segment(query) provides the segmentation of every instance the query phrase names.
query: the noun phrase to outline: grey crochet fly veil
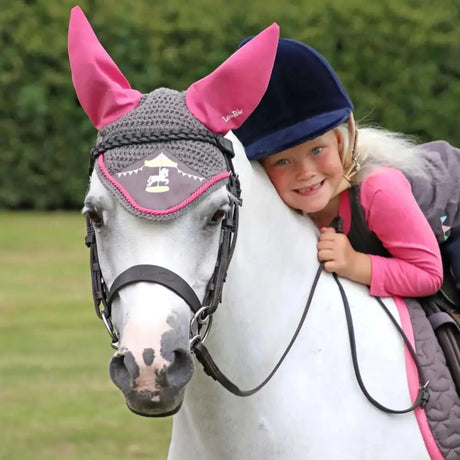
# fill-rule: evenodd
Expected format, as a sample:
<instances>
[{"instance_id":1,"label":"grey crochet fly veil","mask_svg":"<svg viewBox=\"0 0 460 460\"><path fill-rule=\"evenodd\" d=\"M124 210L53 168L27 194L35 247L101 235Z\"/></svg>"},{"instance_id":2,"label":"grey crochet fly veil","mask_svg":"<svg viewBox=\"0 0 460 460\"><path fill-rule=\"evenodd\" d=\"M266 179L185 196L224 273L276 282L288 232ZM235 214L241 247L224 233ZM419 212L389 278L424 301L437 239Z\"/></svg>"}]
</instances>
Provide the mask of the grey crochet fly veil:
<instances>
[{"instance_id":1,"label":"grey crochet fly veil","mask_svg":"<svg viewBox=\"0 0 460 460\"><path fill-rule=\"evenodd\" d=\"M127 113L120 119L106 126L99 132L98 141L95 152L101 151L96 164L96 171L103 184L116 196L128 211L138 216L153 220L171 219L185 212L190 204L226 182L229 175L225 159L216 145L220 136L212 133L190 113L185 102L185 93L162 88L143 96L137 108Z\"/></svg>"},{"instance_id":2,"label":"grey crochet fly veil","mask_svg":"<svg viewBox=\"0 0 460 460\"><path fill-rule=\"evenodd\" d=\"M169 219L180 215L194 202L216 188L225 185L230 175L223 152L228 152L223 135L240 126L255 109L267 88L274 62L279 38L279 27L273 24L236 52L209 75L194 83L184 93L161 87L148 94L142 94L133 88L100 43L81 9L75 6L71 12L68 41L69 58L74 86L81 105L99 133L96 147L92 149L92 158L96 160L96 171L103 184L115 195L129 212L147 219Z\"/></svg>"}]
</instances>

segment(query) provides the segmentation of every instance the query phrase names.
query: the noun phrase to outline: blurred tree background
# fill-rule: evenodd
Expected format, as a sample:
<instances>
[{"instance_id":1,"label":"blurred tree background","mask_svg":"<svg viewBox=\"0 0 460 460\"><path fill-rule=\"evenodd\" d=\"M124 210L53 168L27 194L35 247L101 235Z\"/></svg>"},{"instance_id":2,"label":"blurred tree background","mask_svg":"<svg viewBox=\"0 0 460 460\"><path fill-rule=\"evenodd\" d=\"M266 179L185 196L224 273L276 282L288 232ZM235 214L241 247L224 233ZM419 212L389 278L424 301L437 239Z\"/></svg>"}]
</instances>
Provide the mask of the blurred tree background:
<instances>
[{"instance_id":1,"label":"blurred tree background","mask_svg":"<svg viewBox=\"0 0 460 460\"><path fill-rule=\"evenodd\" d=\"M378 2L363 0L306 0L302 2L271 0L192 0L81 0L80 4L102 43L134 87L142 92L148 92L161 85L184 90L193 82L209 73L233 52L243 37L255 34L275 21L281 26L281 36L305 41L325 56L336 70L355 104L357 121L363 124L377 123L387 128L415 135L421 142L441 138L460 146L457 111L460 107L460 0L382 0ZM68 0L0 0L0 209L77 209L81 207L87 183L88 152L95 140L95 130L79 106L72 86L67 55L67 32L69 13L75 3Z\"/></svg>"}]
</instances>

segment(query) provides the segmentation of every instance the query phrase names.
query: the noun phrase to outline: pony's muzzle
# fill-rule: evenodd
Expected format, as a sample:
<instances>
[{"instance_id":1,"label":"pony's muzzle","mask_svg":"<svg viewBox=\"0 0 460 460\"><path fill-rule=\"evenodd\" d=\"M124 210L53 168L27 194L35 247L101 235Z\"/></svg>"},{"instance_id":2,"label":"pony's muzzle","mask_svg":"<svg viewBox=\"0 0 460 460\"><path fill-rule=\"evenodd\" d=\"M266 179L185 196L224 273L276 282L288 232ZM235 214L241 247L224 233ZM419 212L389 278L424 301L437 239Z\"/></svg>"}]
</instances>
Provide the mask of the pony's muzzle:
<instances>
[{"instance_id":1,"label":"pony's muzzle","mask_svg":"<svg viewBox=\"0 0 460 460\"><path fill-rule=\"evenodd\" d=\"M193 375L194 363L190 350L182 349L176 349L170 353L172 360L161 367L155 366L153 349L144 349L142 355L137 357L130 350L123 348L116 353L111 359L109 369L111 379L124 395L128 406L136 414L148 416L160 416L169 415L177 411L182 403L185 387Z\"/></svg>"}]
</instances>

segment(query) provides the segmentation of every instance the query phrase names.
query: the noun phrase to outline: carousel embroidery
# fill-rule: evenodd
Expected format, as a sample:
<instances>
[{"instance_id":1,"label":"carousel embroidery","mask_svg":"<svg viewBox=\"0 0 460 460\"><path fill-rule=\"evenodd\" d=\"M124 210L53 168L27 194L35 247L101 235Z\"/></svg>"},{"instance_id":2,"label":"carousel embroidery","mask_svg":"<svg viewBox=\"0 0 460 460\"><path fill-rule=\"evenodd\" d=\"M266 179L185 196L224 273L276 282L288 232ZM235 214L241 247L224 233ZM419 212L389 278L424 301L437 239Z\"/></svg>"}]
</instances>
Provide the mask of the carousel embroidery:
<instances>
[{"instance_id":1,"label":"carousel embroidery","mask_svg":"<svg viewBox=\"0 0 460 460\"><path fill-rule=\"evenodd\" d=\"M168 178L169 172L168 168L160 167L158 175L153 175L149 176L145 190L151 193L160 193L165 192L169 190L169 180Z\"/></svg>"},{"instance_id":2,"label":"carousel embroidery","mask_svg":"<svg viewBox=\"0 0 460 460\"><path fill-rule=\"evenodd\" d=\"M170 173L170 169L174 170L179 175L193 180L194 181L202 182L205 180L202 176L195 175L178 167L178 163L170 158L162 151L162 152L152 159L146 159L141 167L117 173L118 178L129 176L136 175L144 171L145 168L153 168L152 174L149 174L146 180L145 191L149 193L164 193L170 190L169 184L172 179Z\"/></svg>"},{"instance_id":3,"label":"carousel embroidery","mask_svg":"<svg viewBox=\"0 0 460 460\"><path fill-rule=\"evenodd\" d=\"M206 191L213 184L228 177L228 172L218 174L209 178L202 176L190 166L179 160L170 152L162 148L153 152L117 173L111 174L105 164L103 156L100 157L99 166L102 173L114 187L119 190L134 209L150 212L151 211L163 213L167 211L172 213L189 203Z\"/></svg>"}]
</instances>

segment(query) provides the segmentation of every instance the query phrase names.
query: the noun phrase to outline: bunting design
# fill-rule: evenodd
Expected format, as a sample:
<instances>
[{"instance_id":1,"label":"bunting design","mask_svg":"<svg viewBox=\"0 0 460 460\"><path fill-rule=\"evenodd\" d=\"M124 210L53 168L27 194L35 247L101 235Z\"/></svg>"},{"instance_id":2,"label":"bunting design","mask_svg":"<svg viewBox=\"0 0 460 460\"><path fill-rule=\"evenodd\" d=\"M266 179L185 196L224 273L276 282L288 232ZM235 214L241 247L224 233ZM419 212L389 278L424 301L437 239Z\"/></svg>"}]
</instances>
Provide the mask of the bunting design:
<instances>
[{"instance_id":1,"label":"bunting design","mask_svg":"<svg viewBox=\"0 0 460 460\"><path fill-rule=\"evenodd\" d=\"M124 177L139 173L146 167L154 168L158 168L159 175L167 176L169 172L169 168L173 168L177 170L177 173L185 177L194 179L202 182L205 180L204 177L192 174L182 170L178 168L177 163L170 160L162 151L158 156L151 160L144 160L144 164L139 168L131 170L120 172L115 175L118 177ZM148 185L151 185L154 176L150 176L148 181Z\"/></svg>"},{"instance_id":2,"label":"bunting design","mask_svg":"<svg viewBox=\"0 0 460 460\"><path fill-rule=\"evenodd\" d=\"M173 213L190 203L216 183L226 179L230 174L226 171L207 179L181 161L165 148L161 148L152 151L149 155L121 170L113 174L110 173L104 162L104 155L100 156L98 162L98 171L125 199L133 208L140 212L155 215L163 215Z\"/></svg>"}]
</instances>

